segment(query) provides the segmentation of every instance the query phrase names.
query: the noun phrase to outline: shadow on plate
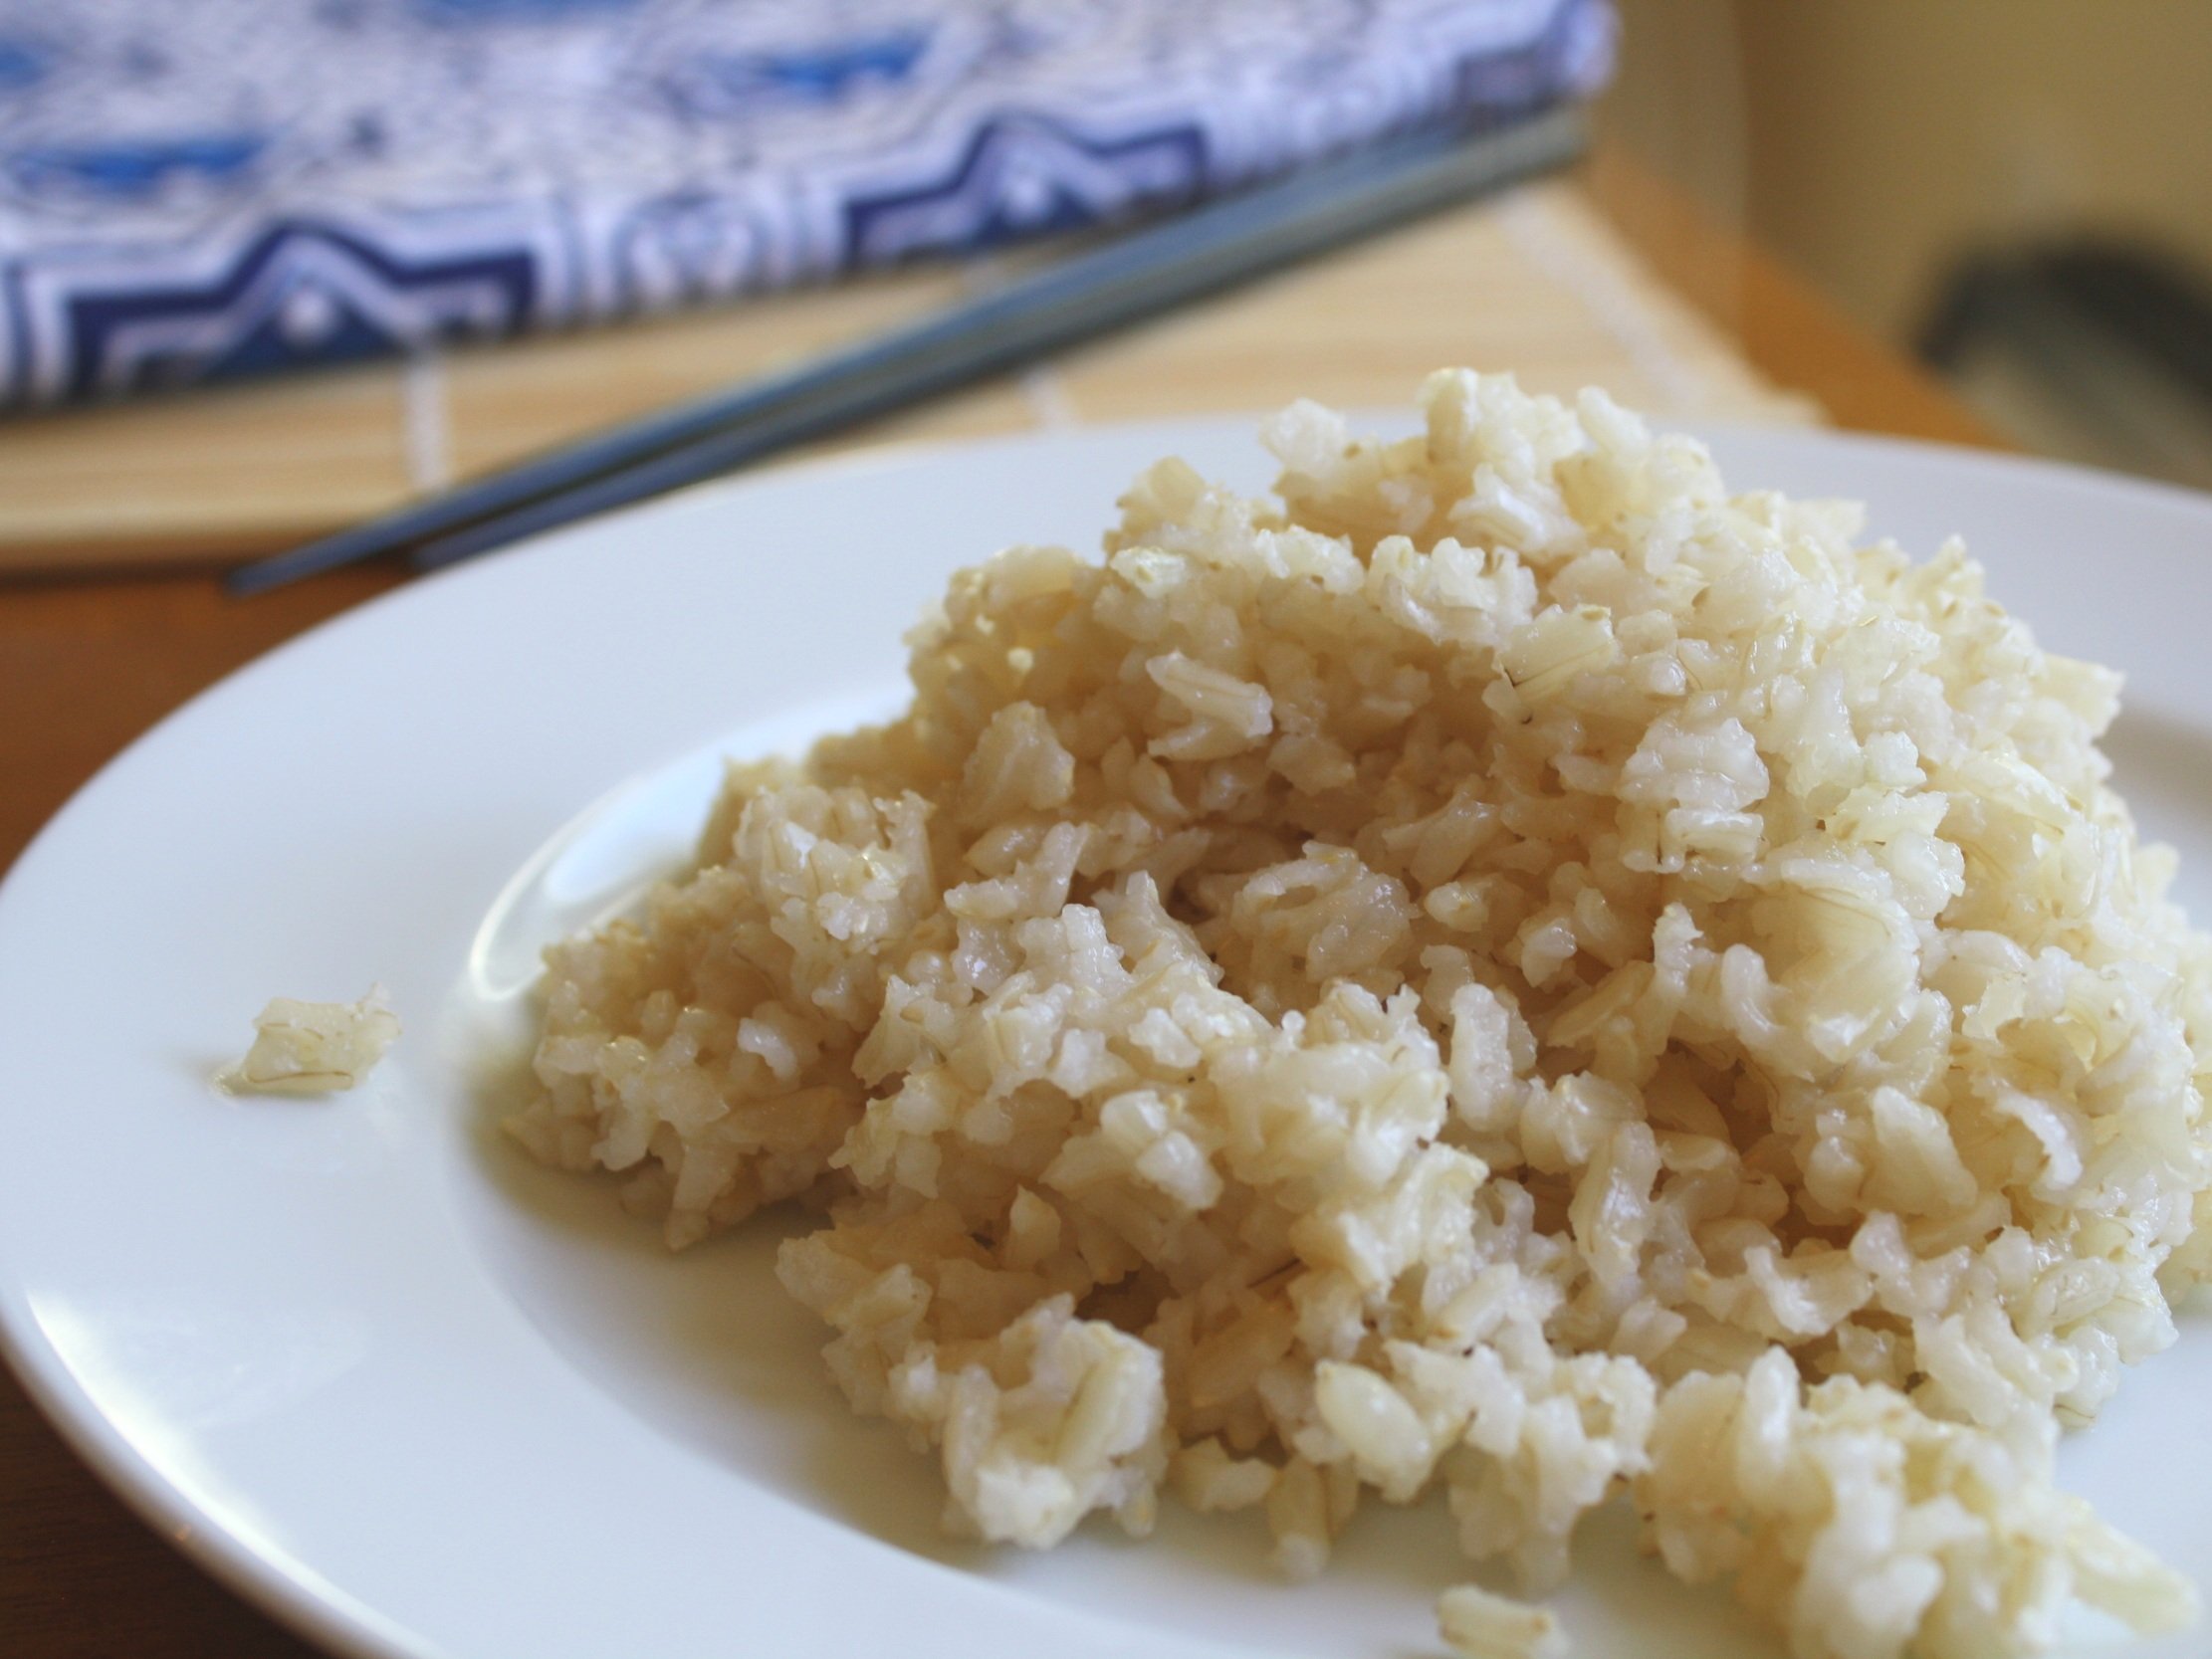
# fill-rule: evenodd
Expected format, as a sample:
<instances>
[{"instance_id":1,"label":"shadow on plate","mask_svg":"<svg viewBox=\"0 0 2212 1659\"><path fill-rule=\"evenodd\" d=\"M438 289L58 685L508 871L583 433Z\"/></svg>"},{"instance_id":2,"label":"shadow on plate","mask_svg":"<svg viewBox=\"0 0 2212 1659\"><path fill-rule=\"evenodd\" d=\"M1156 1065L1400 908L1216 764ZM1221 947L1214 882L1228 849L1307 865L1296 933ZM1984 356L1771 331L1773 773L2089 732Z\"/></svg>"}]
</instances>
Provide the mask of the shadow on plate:
<instances>
[{"instance_id":1,"label":"shadow on plate","mask_svg":"<svg viewBox=\"0 0 2212 1659\"><path fill-rule=\"evenodd\" d=\"M1268 1532L1259 1514L1202 1518L1167 1500L1152 1538L1133 1542L1096 1516L1058 1551L1032 1553L962 1543L942 1529L944 1490L935 1457L916 1452L893 1425L852 1414L819 1356L828 1332L775 1282L776 1246L815 1222L796 1206L782 1206L718 1239L672 1255L653 1224L622 1211L616 1176L581 1176L537 1165L497 1125L528 1100L534 1015L526 989L544 942L622 910L687 843L720 770L696 754L618 789L550 841L490 908L449 1015L446 1050L469 1078L472 1122L457 1194L499 1279L561 1359L646 1422L731 1476L734 1504L751 1488L937 1562L1105 1616L1275 1654L1435 1654L1434 1593L1468 1578L1510 1592L1505 1574L1469 1567L1441 1493L1407 1509L1368 1504L1340 1540L1329 1569L1317 1582L1287 1586L1270 1568ZM1571 1631L1629 1641L1652 1659L1772 1655L1772 1646L1721 1593L1682 1586L1637 1554L1634 1516L1619 1504L1588 1520L1578 1539L1575 1580L1556 1600Z\"/></svg>"},{"instance_id":2,"label":"shadow on plate","mask_svg":"<svg viewBox=\"0 0 2212 1659\"><path fill-rule=\"evenodd\" d=\"M1443 1586L1471 1579L1511 1593L1507 1574L1472 1568L1456 1549L1455 1526L1440 1492L1405 1509L1368 1503L1340 1540L1329 1569L1316 1584L1286 1586L1268 1564L1269 1539L1259 1514L1203 1518L1167 1500L1152 1538L1132 1541L1095 1516L1060 1550L1039 1555L961 1542L942 1530L943 1487L934 1456L916 1453L892 1424L853 1415L819 1358L827 1331L783 1292L773 1273L776 1245L815 1224L798 1206L779 1206L727 1235L680 1253L667 1252L654 1225L622 1211L615 1177L577 1175L537 1165L496 1127L527 1095L530 1080L520 1048L478 1076L472 1164L485 1189L482 1236L505 1284L561 1357L641 1417L743 1482L904 1551L1040 1595L1168 1630L1290 1653L1435 1654L1431 1600ZM1561 1602L1569 1624L1640 1631L1643 1653L1711 1659L1772 1652L1758 1631L1723 1595L1678 1584L1637 1553L1634 1515L1620 1503L1589 1519L1578 1538L1576 1580Z\"/></svg>"}]
</instances>

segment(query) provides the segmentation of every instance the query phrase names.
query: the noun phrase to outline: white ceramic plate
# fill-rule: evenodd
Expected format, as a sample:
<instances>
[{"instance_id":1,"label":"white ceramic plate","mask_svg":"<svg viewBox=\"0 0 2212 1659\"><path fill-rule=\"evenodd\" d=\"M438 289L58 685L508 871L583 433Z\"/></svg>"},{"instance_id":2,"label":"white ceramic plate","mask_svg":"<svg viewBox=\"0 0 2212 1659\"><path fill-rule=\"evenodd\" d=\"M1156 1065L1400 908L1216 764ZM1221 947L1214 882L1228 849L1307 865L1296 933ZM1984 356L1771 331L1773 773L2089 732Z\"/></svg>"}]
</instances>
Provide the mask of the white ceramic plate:
<instances>
[{"instance_id":1,"label":"white ceramic plate","mask_svg":"<svg viewBox=\"0 0 2212 1659\"><path fill-rule=\"evenodd\" d=\"M773 1283L774 1222L671 1260L600 1184L534 1169L484 1132L541 943L603 913L689 844L724 749L763 752L898 702L904 629L954 566L1017 538L1090 544L1137 468L1168 451L1254 488L1268 475L1245 421L1100 431L831 463L684 496L396 592L267 657L184 709L114 762L47 829L0 892L0 1337L37 1399L107 1480L211 1570L300 1629L346 1651L383 1655L1122 1655L1434 1653L1431 1594L1464 1575L1440 1511L1364 1512L1320 1583L1288 1589L1267 1577L1258 1521L1203 1523L1173 1511L1142 1547L1095 1528L1047 1556L963 1549L937 1536L935 1472L888 1427L851 1418L815 1357L823 1334ZM2058 648L2125 666L2133 695L2112 748L2140 818L2184 849L2184 896L2212 918L2212 700L2202 636L2212 609L2212 500L2040 465L1816 434L1722 434L1716 443L1737 484L1868 499L1876 525L1922 552L1961 529L1990 566L1995 591ZM2212 1587L2212 1436L2203 1428L2212 1340L2200 1319L2063 1456L2068 1484ZM207 1083L270 994L351 998L377 978L390 987L408 1035L364 1090L323 1101L227 1098ZM1720 1592L1687 1590L1638 1558L1618 1511L1588 1526L1561 1609L1585 1657L1774 1653ZM2202 1632L2134 1652L2199 1653Z\"/></svg>"}]
</instances>

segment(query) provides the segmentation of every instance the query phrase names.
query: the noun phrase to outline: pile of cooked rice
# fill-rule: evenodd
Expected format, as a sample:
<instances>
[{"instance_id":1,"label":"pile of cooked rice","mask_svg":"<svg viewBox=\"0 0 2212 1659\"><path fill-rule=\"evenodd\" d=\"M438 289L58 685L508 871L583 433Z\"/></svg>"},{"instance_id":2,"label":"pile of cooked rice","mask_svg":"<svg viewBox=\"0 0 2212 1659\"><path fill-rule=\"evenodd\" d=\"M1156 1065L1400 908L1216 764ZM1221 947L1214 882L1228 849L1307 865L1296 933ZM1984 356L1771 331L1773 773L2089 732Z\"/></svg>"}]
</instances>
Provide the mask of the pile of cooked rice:
<instances>
[{"instance_id":1,"label":"pile of cooked rice","mask_svg":"<svg viewBox=\"0 0 2212 1659\"><path fill-rule=\"evenodd\" d=\"M1728 1577L1806 1659L2035 1652L2076 1597L2149 1630L2190 1618L2194 1589L2051 1483L2055 1428L2093 1417L2130 1363L2174 1340L2168 1300L2212 1270L2212 1147L2202 1089L2212 1053L2212 947L2165 898L2171 853L2140 845L2095 741L2115 712L2115 676L2039 650L1956 544L1917 565L1840 505L1729 493L1698 443L1658 436L1596 391L1564 405L1497 378L1446 371L1425 385L1426 435L1371 442L1309 403L1270 423L1280 503L1242 498L1167 460L1135 484L1100 558L1019 546L960 575L912 639L913 709L894 725L824 740L802 763L735 767L693 873L654 892L640 917L551 951L537 1099L513 1129L547 1159L623 1171L678 1246L794 1196L826 1206L827 1225L783 1247L782 1282L834 1330L827 1363L856 1409L893 1418L941 1457L953 1523L987 1539L1047 1548L1095 1510L1142 1534L1165 1491L1199 1510L1260 1509L1286 1573L1315 1573L1364 1497L1402 1504L1441 1482L1469 1557L1506 1559L1531 1591L1560 1581L1578 1517L1625 1491L1665 1567L1692 1582ZM1473 1654L1547 1650L1550 1615L1468 1587L1444 1596L1445 1637Z\"/></svg>"}]
</instances>

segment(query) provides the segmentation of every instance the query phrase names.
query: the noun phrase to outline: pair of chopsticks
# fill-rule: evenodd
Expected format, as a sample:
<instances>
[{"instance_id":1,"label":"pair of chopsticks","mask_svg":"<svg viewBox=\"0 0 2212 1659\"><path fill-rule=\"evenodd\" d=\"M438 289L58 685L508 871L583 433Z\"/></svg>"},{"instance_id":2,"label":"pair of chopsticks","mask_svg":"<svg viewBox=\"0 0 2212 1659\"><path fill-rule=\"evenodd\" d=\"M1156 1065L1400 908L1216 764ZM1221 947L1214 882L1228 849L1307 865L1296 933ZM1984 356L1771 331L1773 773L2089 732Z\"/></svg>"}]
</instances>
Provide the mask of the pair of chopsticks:
<instances>
[{"instance_id":1,"label":"pair of chopsticks","mask_svg":"<svg viewBox=\"0 0 2212 1659\"><path fill-rule=\"evenodd\" d=\"M920 321L764 377L613 427L244 568L227 579L231 593L250 594L372 556L409 549L416 569L437 568L531 535L700 481L937 395L1567 162L1582 149L1578 111L1564 105L1506 125L1470 132L1433 132L1364 150L1154 224Z\"/></svg>"}]
</instances>

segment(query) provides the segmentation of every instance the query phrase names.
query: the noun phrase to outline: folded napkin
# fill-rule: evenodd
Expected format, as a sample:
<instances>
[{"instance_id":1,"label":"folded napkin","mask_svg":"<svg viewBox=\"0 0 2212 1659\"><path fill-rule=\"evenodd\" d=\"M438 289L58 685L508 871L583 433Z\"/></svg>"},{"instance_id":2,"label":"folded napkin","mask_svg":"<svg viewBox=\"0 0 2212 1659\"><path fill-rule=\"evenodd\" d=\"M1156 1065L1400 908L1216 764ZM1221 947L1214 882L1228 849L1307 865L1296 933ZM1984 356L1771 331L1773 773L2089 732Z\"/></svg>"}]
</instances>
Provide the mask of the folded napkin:
<instances>
[{"instance_id":1,"label":"folded napkin","mask_svg":"<svg viewBox=\"0 0 2212 1659\"><path fill-rule=\"evenodd\" d=\"M1613 19L1603 0L0 0L0 405L52 402L562 325L755 291L1198 198L1385 133L1441 121L1504 118L1591 89L1609 66Z\"/></svg>"}]
</instances>

